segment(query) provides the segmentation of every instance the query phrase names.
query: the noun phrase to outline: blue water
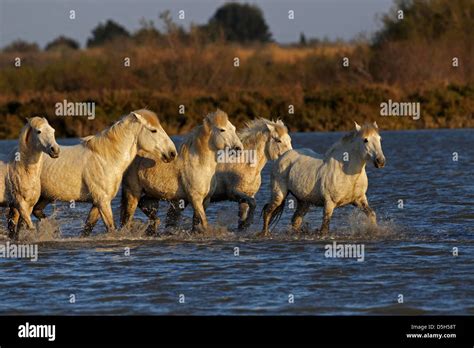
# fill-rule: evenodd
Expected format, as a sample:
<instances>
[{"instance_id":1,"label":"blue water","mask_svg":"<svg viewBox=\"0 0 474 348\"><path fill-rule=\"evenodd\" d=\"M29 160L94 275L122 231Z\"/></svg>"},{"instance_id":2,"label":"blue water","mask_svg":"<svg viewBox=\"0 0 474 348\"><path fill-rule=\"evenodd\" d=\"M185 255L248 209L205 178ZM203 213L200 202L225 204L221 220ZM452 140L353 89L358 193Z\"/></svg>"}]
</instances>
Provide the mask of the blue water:
<instances>
[{"instance_id":1,"label":"blue water","mask_svg":"<svg viewBox=\"0 0 474 348\"><path fill-rule=\"evenodd\" d=\"M21 259L0 259L0 314L278 314L474 314L474 130L417 131L382 132L383 148L388 162L384 169L368 168L369 184L368 199L380 219L377 231L368 227L365 217L352 207L338 209L332 218L330 237L323 240L309 233L297 237L287 233L292 211L287 209L275 230L273 239L258 240L253 234L261 229L261 220L257 213L254 225L245 233L237 233L237 204L229 201L210 205L208 216L213 229L211 236L192 235L189 231L191 211L186 212L180 231L166 231L161 227L162 237L144 237L145 219L139 212L133 229L109 236L100 222L90 238L78 238L90 206L80 203L73 209L66 203L58 203L45 211L53 217L39 224L37 234L28 238L39 246L38 262ZM301 133L292 135L294 148L308 147L322 153L343 133ZM363 244L365 249L364 262L349 258L325 258L325 246L334 242ZM269 196L269 166L264 169L262 189L257 196L258 214ZM320 208L312 208L305 218L306 229L310 232L320 226L322 213ZM9 151L15 142L1 141L1 154ZM119 196L114 201L114 214L117 222L119 202ZM459 160L453 161L453 152L458 152ZM453 248L458 248L459 256L453 256ZM6 243L6 236L0 236L0 243ZM164 214L166 206L163 202L160 216ZM130 247L130 256L125 256L125 249ZM71 295L75 295L75 303L70 303ZM59 144L76 142L68 139ZM235 248L239 248L239 256L235 256ZM403 303L399 303L399 295L403 295ZM295 303L288 303L292 295ZM398 206L403 199L403 210ZM6 233L3 225L0 232Z\"/></svg>"}]
</instances>

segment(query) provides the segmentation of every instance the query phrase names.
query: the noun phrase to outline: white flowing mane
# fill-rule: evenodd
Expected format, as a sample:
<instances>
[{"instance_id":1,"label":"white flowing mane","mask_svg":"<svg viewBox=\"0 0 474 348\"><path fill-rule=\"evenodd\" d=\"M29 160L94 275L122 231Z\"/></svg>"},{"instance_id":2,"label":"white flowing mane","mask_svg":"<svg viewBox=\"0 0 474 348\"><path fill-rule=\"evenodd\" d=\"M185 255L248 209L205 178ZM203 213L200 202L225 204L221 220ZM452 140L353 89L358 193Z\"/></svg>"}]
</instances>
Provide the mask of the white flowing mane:
<instances>
[{"instance_id":1,"label":"white flowing mane","mask_svg":"<svg viewBox=\"0 0 474 348\"><path fill-rule=\"evenodd\" d=\"M133 113L137 113L144 117L149 124L155 127L160 125L157 115L152 111L145 109L141 109L124 116L109 127L94 135L92 135L81 138L81 143L87 148L95 152L107 157L112 155L120 150L121 140L126 137L129 131L129 127L127 127L134 116Z\"/></svg>"},{"instance_id":2,"label":"white flowing mane","mask_svg":"<svg viewBox=\"0 0 474 348\"><path fill-rule=\"evenodd\" d=\"M263 118L259 118L246 122L246 128L239 132L238 135L244 145L255 145L259 141L262 136L265 136L265 133L268 132L268 125L274 126L277 131L280 130L287 133L288 131L285 125L281 120L273 121Z\"/></svg>"}]
</instances>

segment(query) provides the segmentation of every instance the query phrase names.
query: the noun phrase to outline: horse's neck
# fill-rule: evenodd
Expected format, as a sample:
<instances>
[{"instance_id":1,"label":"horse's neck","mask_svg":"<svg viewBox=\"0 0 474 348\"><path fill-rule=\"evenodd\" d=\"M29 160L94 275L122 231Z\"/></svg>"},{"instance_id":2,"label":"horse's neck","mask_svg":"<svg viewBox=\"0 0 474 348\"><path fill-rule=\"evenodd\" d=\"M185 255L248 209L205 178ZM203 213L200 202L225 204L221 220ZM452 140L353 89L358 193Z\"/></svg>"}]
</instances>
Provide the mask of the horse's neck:
<instances>
[{"instance_id":1,"label":"horse's neck","mask_svg":"<svg viewBox=\"0 0 474 348\"><path fill-rule=\"evenodd\" d=\"M211 147L209 143L210 139L210 134L206 133L202 128L197 136L195 140L192 144L189 153L189 160L195 162L193 161L198 161L202 165L208 167L215 168L217 165L216 152Z\"/></svg>"},{"instance_id":2,"label":"horse's neck","mask_svg":"<svg viewBox=\"0 0 474 348\"><path fill-rule=\"evenodd\" d=\"M19 147L19 159L14 159L14 164L16 168L30 173L36 172L40 170L43 160L43 152L24 143L21 143Z\"/></svg>"},{"instance_id":3,"label":"horse's neck","mask_svg":"<svg viewBox=\"0 0 474 348\"><path fill-rule=\"evenodd\" d=\"M103 146L109 150L108 161L112 162L114 166L125 169L129 166L135 157L138 151L137 147L138 139L138 133L141 127L138 123L134 123L125 121L120 124L116 125L116 127L122 127L123 131L121 135L119 141L109 138L105 138Z\"/></svg>"},{"instance_id":4,"label":"horse's neck","mask_svg":"<svg viewBox=\"0 0 474 348\"><path fill-rule=\"evenodd\" d=\"M260 173L267 162L269 160L266 155L265 150L266 142L268 141L267 136L257 136L252 139L249 138L245 140L243 144L245 150L256 151L256 164L254 165L249 163L246 165L252 169L250 170L255 170L256 173Z\"/></svg>"},{"instance_id":5,"label":"horse's neck","mask_svg":"<svg viewBox=\"0 0 474 348\"><path fill-rule=\"evenodd\" d=\"M345 143L341 142L335 146L333 150L329 154L329 165L340 168L346 174L358 176L365 171L366 161L364 157L360 155L359 151L357 150L352 142Z\"/></svg>"}]
</instances>

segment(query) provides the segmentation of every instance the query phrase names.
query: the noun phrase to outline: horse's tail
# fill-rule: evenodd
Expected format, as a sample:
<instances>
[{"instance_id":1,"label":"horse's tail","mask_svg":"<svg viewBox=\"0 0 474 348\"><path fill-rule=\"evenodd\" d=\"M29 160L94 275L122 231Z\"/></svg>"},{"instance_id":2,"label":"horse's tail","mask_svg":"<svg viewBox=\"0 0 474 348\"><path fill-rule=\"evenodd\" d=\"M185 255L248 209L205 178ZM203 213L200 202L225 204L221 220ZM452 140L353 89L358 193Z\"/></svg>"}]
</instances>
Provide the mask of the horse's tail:
<instances>
[{"instance_id":1,"label":"horse's tail","mask_svg":"<svg viewBox=\"0 0 474 348\"><path fill-rule=\"evenodd\" d=\"M269 224L271 228L271 232L275 228L282 216L288 193L287 194L286 196L281 203L274 211L270 219L270 220ZM267 208L269 204L268 202L267 204L265 204L260 214L260 217L262 217L264 212Z\"/></svg>"}]
</instances>

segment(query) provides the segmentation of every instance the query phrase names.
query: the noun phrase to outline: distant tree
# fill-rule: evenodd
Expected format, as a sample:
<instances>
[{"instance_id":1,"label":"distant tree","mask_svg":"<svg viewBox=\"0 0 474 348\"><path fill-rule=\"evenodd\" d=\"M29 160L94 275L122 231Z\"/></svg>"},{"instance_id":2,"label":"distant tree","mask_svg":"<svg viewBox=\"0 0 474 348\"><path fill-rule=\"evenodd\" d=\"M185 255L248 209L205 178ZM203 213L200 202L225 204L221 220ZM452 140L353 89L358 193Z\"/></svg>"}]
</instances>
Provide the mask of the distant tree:
<instances>
[{"instance_id":1,"label":"distant tree","mask_svg":"<svg viewBox=\"0 0 474 348\"><path fill-rule=\"evenodd\" d=\"M129 32L122 26L111 20L107 20L105 24L100 23L93 29L92 33L92 37L87 40L87 47L91 47L98 46L115 39L120 38L126 38L130 37Z\"/></svg>"},{"instance_id":2,"label":"distant tree","mask_svg":"<svg viewBox=\"0 0 474 348\"><path fill-rule=\"evenodd\" d=\"M380 31L376 33L374 42L376 45L388 41L395 41L415 39L423 39L429 41L433 41L449 35L458 39L462 37L471 39L474 34L474 1L470 0L395 0L395 5L389 13L384 15L381 20L383 25ZM402 13L403 19L398 18Z\"/></svg>"},{"instance_id":3,"label":"distant tree","mask_svg":"<svg viewBox=\"0 0 474 348\"><path fill-rule=\"evenodd\" d=\"M135 43L142 44L156 44L163 40L163 36L160 32L155 26L154 22L150 20L149 21L144 18L140 20L140 29L133 33L133 39Z\"/></svg>"},{"instance_id":4,"label":"distant tree","mask_svg":"<svg viewBox=\"0 0 474 348\"><path fill-rule=\"evenodd\" d=\"M307 42L305 34L302 31L300 34L299 44L302 46L306 46L307 44Z\"/></svg>"},{"instance_id":5,"label":"distant tree","mask_svg":"<svg viewBox=\"0 0 474 348\"><path fill-rule=\"evenodd\" d=\"M218 9L208 23L208 29L218 33L221 30L226 40L241 42L250 42L254 41L267 42L271 40L271 34L260 8L254 5L234 3L227 3Z\"/></svg>"},{"instance_id":6,"label":"distant tree","mask_svg":"<svg viewBox=\"0 0 474 348\"><path fill-rule=\"evenodd\" d=\"M35 43L30 43L20 39L14 41L8 45L4 47L3 51L6 52L35 52L39 51L39 46Z\"/></svg>"},{"instance_id":7,"label":"distant tree","mask_svg":"<svg viewBox=\"0 0 474 348\"><path fill-rule=\"evenodd\" d=\"M80 46L78 42L73 39L65 37L66 36L59 36L59 37L50 42L46 45L45 50L59 50L70 49L75 50L79 49Z\"/></svg>"}]
</instances>

